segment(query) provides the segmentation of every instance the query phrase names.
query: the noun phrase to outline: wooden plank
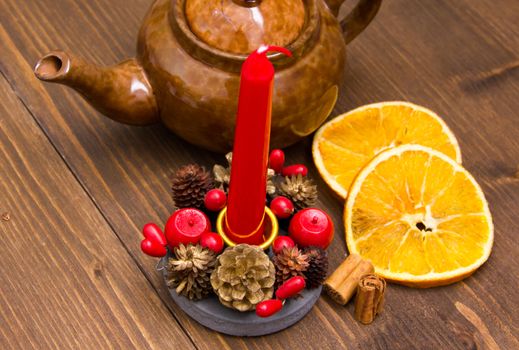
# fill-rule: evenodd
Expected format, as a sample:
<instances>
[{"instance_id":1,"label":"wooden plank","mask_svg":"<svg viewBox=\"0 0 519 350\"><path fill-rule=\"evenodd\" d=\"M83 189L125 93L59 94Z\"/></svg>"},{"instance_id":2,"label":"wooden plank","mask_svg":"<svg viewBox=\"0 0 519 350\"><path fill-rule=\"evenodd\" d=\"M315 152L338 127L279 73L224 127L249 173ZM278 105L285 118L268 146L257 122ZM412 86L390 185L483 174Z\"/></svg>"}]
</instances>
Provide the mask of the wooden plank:
<instances>
[{"instance_id":1,"label":"wooden plank","mask_svg":"<svg viewBox=\"0 0 519 350\"><path fill-rule=\"evenodd\" d=\"M173 344L192 349L193 345L166 308L100 213L10 87L4 77L0 75L0 94L2 98L0 105L0 211L2 215L0 230L2 236L0 276L0 348L90 348L158 348Z\"/></svg>"},{"instance_id":2,"label":"wooden plank","mask_svg":"<svg viewBox=\"0 0 519 350\"><path fill-rule=\"evenodd\" d=\"M320 326L321 322L318 318L305 318L303 330L296 331L297 336L287 338L283 333L269 338L249 340L222 336L201 327L186 316L172 303L160 275L154 271L154 264L140 253L138 243L140 227L149 220L164 223L173 208L169 197L168 179L174 167L195 159L207 165L211 164L214 155L198 151L172 135L161 127L145 128L133 128L116 124L101 118L97 118L97 114L73 93L68 92L63 96L64 89L60 87L50 87L51 94L32 74L31 66L40 53L59 46L66 49L76 46L72 37L85 36L85 40L89 41L87 28L92 29L92 33L99 41L108 40L98 48L90 43L77 52L90 59L98 60L104 55L105 64L116 60L109 55L119 54L119 60L133 53L133 44L122 54L118 51L119 46L108 33L104 39L96 34L102 28L109 32L114 22L98 23L99 18L82 17L80 11L75 12L76 1L60 4L59 8L34 4L42 13L35 27L26 26L34 20L32 5L13 3L5 3L6 10L16 15L16 21L8 17L0 34L2 49L6 56L0 64L3 71L10 77L19 76L12 81L21 97L31 89L37 99L24 101L49 135L62 135L64 131L69 136L56 139L55 144L58 150L76 150L74 155L68 154L63 158L76 158L70 164L72 169L100 206L116 231L150 279L174 313L178 316L199 347L212 348L216 344L225 347L235 348L255 345L262 348L281 346L294 348L300 340L304 345L325 337L328 331ZM61 17L56 24L47 20L63 7L71 12L65 17L75 18L68 31L70 44L60 39L53 43L54 39L67 36L58 29L67 18ZM123 2L105 2L109 18L120 18L121 7L138 8L139 4L121 6ZM136 35L138 20L130 16L119 24L126 28L131 24ZM28 37L33 37L30 44L16 47L14 40L26 41ZM28 61L17 52L32 51ZM133 163L128 161L130 153L138 157ZM329 341L330 346L341 344L339 339ZM39 115L51 117L46 121L40 120ZM96 21L97 27L93 29L90 21ZM74 135L79 126L82 135ZM44 34L34 37L34 30ZM109 138L118 145L110 144ZM20 31L6 33L12 29ZM34 45L41 46L35 50Z\"/></svg>"},{"instance_id":3,"label":"wooden plank","mask_svg":"<svg viewBox=\"0 0 519 350\"><path fill-rule=\"evenodd\" d=\"M59 46L100 63L110 64L133 54L134 38L148 2L130 0L84 2L68 0L59 2L5 0L0 6L3 31L0 31L1 69L83 185L99 206L121 240L171 309L201 348L221 347L302 348L310 344L322 348L362 347L367 348L450 348L491 347L497 344L503 348L518 348L518 295L515 288L519 279L518 244L513 237L519 226L514 217L519 201L519 181L514 176L519 157L518 126L514 121L518 107L518 70L511 69L485 80L489 73L518 60L517 2L512 0L487 1L385 1L376 22L350 46L348 71L343 92L335 110L335 115L364 103L393 99L406 99L428 106L444 117L460 139L465 164L482 184L490 202L496 226L496 244L490 260L474 277L452 286L428 290L416 290L390 285L385 313L371 327L360 326L351 316L352 307L340 308L324 297L308 317L289 330L269 337L244 339L219 336L193 323L171 303L159 275L155 273L153 263L141 255L138 248L138 228L148 220L164 222L173 208L168 196L168 177L178 165L195 160L207 166L217 160L223 163L223 158L191 147L159 126L141 129L122 126L101 118L77 96L61 87L40 85L32 75L30 67L41 53ZM332 266L336 266L345 254L342 224L342 206L321 181L317 181L322 191L320 205L332 213L338 232L330 251ZM310 139L287 150L289 161L311 164ZM315 168L310 173L316 179Z\"/></svg>"}]
</instances>

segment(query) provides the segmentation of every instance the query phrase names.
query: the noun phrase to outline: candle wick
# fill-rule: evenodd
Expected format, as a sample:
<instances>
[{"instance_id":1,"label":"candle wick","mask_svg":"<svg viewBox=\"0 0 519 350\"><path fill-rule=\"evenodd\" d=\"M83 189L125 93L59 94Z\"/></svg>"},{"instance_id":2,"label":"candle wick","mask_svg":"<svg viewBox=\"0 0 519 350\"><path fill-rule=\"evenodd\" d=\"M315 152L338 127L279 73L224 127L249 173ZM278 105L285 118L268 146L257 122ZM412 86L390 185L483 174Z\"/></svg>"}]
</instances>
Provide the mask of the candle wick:
<instances>
[{"instance_id":1,"label":"candle wick","mask_svg":"<svg viewBox=\"0 0 519 350\"><path fill-rule=\"evenodd\" d=\"M313 216L312 222L313 224L317 224L318 222L318 217L317 216Z\"/></svg>"},{"instance_id":2,"label":"candle wick","mask_svg":"<svg viewBox=\"0 0 519 350\"><path fill-rule=\"evenodd\" d=\"M193 219L189 219L188 221L188 225L191 226L195 225L194 224L194 220Z\"/></svg>"}]
</instances>

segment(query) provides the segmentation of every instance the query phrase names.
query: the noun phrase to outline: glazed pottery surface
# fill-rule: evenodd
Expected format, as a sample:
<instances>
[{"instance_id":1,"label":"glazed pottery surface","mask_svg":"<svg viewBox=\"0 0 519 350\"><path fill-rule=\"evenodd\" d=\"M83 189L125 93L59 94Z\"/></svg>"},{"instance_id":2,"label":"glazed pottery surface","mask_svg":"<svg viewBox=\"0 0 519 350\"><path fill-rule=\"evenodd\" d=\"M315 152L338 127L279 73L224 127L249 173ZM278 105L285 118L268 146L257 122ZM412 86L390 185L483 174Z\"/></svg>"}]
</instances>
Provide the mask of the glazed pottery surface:
<instances>
[{"instance_id":1,"label":"glazed pottery surface","mask_svg":"<svg viewBox=\"0 0 519 350\"><path fill-rule=\"evenodd\" d=\"M248 54L263 44L286 46L294 55L290 59L276 53L268 54L276 69L275 84L273 97L271 147L285 147L312 133L325 121L335 104L345 65L346 45L368 25L378 10L381 0L361 0L350 14L340 22L336 16L343 0L227 0L156 0L145 17L139 34L137 57L113 67L102 68L60 51L48 53L36 64L35 73L40 80L65 84L76 89L99 110L114 120L135 125L146 125L160 120L179 136L191 143L213 151L226 152L232 149L240 79L240 68Z\"/></svg>"}]
</instances>

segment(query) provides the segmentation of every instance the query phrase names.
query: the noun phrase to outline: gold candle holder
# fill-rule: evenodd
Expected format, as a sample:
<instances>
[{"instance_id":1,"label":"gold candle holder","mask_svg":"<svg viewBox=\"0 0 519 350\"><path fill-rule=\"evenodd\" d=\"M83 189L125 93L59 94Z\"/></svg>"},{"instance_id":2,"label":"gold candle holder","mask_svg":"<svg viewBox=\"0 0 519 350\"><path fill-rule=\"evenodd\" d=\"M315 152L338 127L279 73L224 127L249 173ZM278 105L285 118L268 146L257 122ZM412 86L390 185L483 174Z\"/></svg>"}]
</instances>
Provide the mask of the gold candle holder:
<instances>
[{"instance_id":1,"label":"gold candle holder","mask_svg":"<svg viewBox=\"0 0 519 350\"><path fill-rule=\"evenodd\" d=\"M264 238L267 237L264 241L259 247L264 250L268 249L272 244L275 239L279 233L279 226L278 221L276 217L269 207L265 207L265 217L269 219L269 222L266 223L265 228L266 229L270 228L270 234L264 234ZM217 231L224 241L228 246L232 247L238 244L230 239L227 235L224 228L224 222L227 210L226 206L225 208L221 210L218 216L216 224Z\"/></svg>"}]
</instances>

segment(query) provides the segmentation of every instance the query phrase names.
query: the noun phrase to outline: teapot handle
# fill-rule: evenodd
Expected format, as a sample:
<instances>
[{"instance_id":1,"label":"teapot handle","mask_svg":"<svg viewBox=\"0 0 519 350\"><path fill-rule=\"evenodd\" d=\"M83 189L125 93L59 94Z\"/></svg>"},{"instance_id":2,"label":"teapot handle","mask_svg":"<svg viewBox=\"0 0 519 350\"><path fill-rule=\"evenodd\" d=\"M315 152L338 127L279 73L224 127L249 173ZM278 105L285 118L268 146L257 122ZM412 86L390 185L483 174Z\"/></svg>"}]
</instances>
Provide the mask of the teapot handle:
<instances>
[{"instance_id":1,"label":"teapot handle","mask_svg":"<svg viewBox=\"0 0 519 350\"><path fill-rule=\"evenodd\" d=\"M380 8L382 0L360 0L350 13L340 22L344 35L344 39L347 45L350 42L365 29L374 18ZM345 0L325 0L333 14L338 17L340 7Z\"/></svg>"}]
</instances>

